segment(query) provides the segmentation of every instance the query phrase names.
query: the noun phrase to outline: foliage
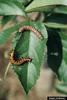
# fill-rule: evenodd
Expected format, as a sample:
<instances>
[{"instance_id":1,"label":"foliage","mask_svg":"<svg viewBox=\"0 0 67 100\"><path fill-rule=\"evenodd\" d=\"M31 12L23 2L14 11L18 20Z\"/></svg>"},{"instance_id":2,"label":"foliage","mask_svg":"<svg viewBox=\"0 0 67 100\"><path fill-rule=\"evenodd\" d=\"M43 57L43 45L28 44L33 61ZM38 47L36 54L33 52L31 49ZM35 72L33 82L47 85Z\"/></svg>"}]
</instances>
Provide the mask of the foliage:
<instances>
[{"instance_id":1,"label":"foliage","mask_svg":"<svg viewBox=\"0 0 67 100\"><path fill-rule=\"evenodd\" d=\"M42 40L37 37L35 37L37 36L32 33L34 32L29 32L27 31L22 33L18 33L17 31L16 36L13 41L13 49L16 53L17 52L19 58L26 57L30 57L32 58L32 62L28 63L26 63L22 65L16 66L18 65L13 65L13 68L16 73L17 73L18 77L21 82L21 83L23 86L27 94L28 92L32 87L35 83L38 78L38 77L40 73L40 67L42 63L43 57L44 59L45 45L46 47L45 43L46 45L47 34L46 27L45 29L44 24L37 22L36 23L34 22L26 21L24 24L25 25L30 25L34 27L38 30L43 34L44 39ZM22 25L23 27L23 23Z\"/></svg>"},{"instance_id":2,"label":"foliage","mask_svg":"<svg viewBox=\"0 0 67 100\"><path fill-rule=\"evenodd\" d=\"M40 72L40 68L44 61L45 60L44 57L46 55L45 50L47 47L47 59L50 58L47 62L47 63L51 69L55 72L59 80L63 81L66 85L65 86L64 88L63 84L57 86L57 90L58 89L62 92L67 93L66 89L65 91L65 87L67 88L67 55L67 34L67 0L30 0L10 0L8 1L4 0L0 0L0 15L3 15L3 17L4 18L0 19L0 25L4 26L6 24L10 21L12 20L14 21L14 25L11 27L4 30L4 28L0 33L0 45L4 45L13 33L15 33L15 37L13 39L12 43L12 47L11 47L14 51L18 53L18 58L30 56L33 59L32 62L26 63L22 65L16 66L18 65L13 65L11 66L16 73L21 83L24 88L25 92L28 93L31 88L35 85L37 79L38 79ZM44 37L43 40L41 40L33 34L34 33L30 31L26 31L22 33L19 33L18 31L20 27L24 26L25 25L30 25L32 26L42 33L43 37ZM29 12L34 12L32 11L37 12L43 13L44 20L41 23L38 18L37 21L30 21L30 19L28 15ZM23 21L18 23L17 18L16 20L18 14L19 15L24 16L25 19L24 23ZM61 54L60 58L61 60L59 66L55 62L59 60L59 56L57 56L57 53L60 54L58 50L61 50ZM55 60L53 63L53 59ZM49 44L48 42L49 40ZM5 16L6 15L8 16Z\"/></svg>"}]
</instances>

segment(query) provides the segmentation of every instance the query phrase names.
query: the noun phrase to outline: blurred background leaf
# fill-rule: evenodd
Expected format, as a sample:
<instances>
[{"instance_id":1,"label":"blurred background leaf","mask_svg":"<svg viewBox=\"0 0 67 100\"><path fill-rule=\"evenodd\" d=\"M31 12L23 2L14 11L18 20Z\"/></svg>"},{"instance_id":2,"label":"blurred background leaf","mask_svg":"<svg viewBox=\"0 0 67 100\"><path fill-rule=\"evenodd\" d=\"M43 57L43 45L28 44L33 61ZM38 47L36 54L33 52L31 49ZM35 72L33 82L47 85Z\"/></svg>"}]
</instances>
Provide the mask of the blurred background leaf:
<instances>
[{"instance_id":1,"label":"blurred background leaf","mask_svg":"<svg viewBox=\"0 0 67 100\"><path fill-rule=\"evenodd\" d=\"M2 18L0 20L0 25L4 26L5 25L10 21L12 20L15 21L16 17L17 16L2 16Z\"/></svg>"},{"instance_id":2,"label":"blurred background leaf","mask_svg":"<svg viewBox=\"0 0 67 100\"><path fill-rule=\"evenodd\" d=\"M45 16L44 24L48 27L53 28L55 28L58 29L56 28L65 29L67 28L67 15L65 14L57 13L53 12L49 14L48 12Z\"/></svg>"},{"instance_id":3,"label":"blurred background leaf","mask_svg":"<svg viewBox=\"0 0 67 100\"><path fill-rule=\"evenodd\" d=\"M62 63L59 70L59 77L60 75L59 79L62 80L63 80L63 82L67 83L67 70L66 72L67 68L67 32L61 31L60 34L62 40L63 50L63 58Z\"/></svg>"},{"instance_id":4,"label":"blurred background leaf","mask_svg":"<svg viewBox=\"0 0 67 100\"><path fill-rule=\"evenodd\" d=\"M57 75L57 77L59 73L58 72L60 66L62 61L62 43L61 38L58 32L59 31L54 29L48 28L47 33L48 31L48 39L46 45L47 43L47 61L48 65Z\"/></svg>"},{"instance_id":5,"label":"blurred background leaf","mask_svg":"<svg viewBox=\"0 0 67 100\"><path fill-rule=\"evenodd\" d=\"M55 13L63 14L67 14L67 6L56 6L56 8L54 10Z\"/></svg>"},{"instance_id":6,"label":"blurred background leaf","mask_svg":"<svg viewBox=\"0 0 67 100\"><path fill-rule=\"evenodd\" d=\"M25 16L24 9L24 5L23 7L22 3L17 2L17 0L13 0L15 1L11 0L7 1L3 0L0 0L0 15L20 15Z\"/></svg>"},{"instance_id":7,"label":"blurred background leaf","mask_svg":"<svg viewBox=\"0 0 67 100\"><path fill-rule=\"evenodd\" d=\"M48 7L54 5L54 6L57 5L62 5L67 6L67 0L62 1L64 0L55 0L57 1L53 0L33 0L31 4L26 8L26 12L37 11L44 11L46 8L47 5ZM49 7L49 9L50 9L50 8Z\"/></svg>"},{"instance_id":8,"label":"blurred background leaf","mask_svg":"<svg viewBox=\"0 0 67 100\"><path fill-rule=\"evenodd\" d=\"M13 32L19 31L17 30L21 27L19 26L22 26L22 21L21 23L13 25L13 26L4 30L3 29L1 33L0 31L0 43L1 45L6 43L9 38Z\"/></svg>"}]
</instances>

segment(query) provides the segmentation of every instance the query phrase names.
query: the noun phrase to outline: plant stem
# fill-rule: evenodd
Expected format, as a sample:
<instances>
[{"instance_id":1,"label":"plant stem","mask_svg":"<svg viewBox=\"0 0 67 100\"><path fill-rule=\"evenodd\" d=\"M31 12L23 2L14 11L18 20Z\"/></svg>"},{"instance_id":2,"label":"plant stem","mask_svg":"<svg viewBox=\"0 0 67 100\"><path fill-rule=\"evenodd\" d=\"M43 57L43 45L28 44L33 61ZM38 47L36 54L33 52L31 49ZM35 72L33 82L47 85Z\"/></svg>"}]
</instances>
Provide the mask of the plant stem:
<instances>
[{"instance_id":1,"label":"plant stem","mask_svg":"<svg viewBox=\"0 0 67 100\"><path fill-rule=\"evenodd\" d=\"M8 63L4 76L4 80L5 79L8 71L11 64L12 63Z\"/></svg>"}]
</instances>

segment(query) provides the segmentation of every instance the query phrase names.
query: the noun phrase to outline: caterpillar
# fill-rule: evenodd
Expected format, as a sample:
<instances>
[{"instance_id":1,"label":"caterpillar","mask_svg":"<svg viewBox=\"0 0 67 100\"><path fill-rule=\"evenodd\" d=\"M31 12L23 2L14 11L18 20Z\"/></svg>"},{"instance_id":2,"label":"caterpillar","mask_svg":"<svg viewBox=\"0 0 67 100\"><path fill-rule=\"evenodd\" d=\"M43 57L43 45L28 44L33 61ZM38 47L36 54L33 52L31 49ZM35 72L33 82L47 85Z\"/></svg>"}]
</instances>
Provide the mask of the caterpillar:
<instances>
[{"instance_id":1,"label":"caterpillar","mask_svg":"<svg viewBox=\"0 0 67 100\"><path fill-rule=\"evenodd\" d=\"M38 30L31 26L22 26L19 30L19 32L24 32L22 31L28 30L32 31L37 37L43 39L43 37L41 33L41 32L38 31Z\"/></svg>"},{"instance_id":2,"label":"caterpillar","mask_svg":"<svg viewBox=\"0 0 67 100\"><path fill-rule=\"evenodd\" d=\"M19 65L23 64L27 62L31 62L32 60L32 59L28 57L29 58L22 58L16 59L15 56L17 55L14 55L14 52L11 52L9 56L10 63L12 64Z\"/></svg>"}]
</instances>

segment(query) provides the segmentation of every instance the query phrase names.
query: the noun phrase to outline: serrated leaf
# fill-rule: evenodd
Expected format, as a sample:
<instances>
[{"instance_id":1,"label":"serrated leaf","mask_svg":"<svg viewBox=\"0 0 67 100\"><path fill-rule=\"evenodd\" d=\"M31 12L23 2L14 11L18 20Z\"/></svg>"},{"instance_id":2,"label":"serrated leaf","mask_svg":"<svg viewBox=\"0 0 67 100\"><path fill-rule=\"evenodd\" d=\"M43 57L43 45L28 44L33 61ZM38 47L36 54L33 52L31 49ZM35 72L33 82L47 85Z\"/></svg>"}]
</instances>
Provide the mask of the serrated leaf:
<instances>
[{"instance_id":1,"label":"serrated leaf","mask_svg":"<svg viewBox=\"0 0 67 100\"><path fill-rule=\"evenodd\" d=\"M25 11L28 12L34 11L38 11L42 9L43 12L46 6L58 5L62 5L67 6L67 0L35 0L33 1L32 2L29 6L28 5Z\"/></svg>"},{"instance_id":2,"label":"serrated leaf","mask_svg":"<svg viewBox=\"0 0 67 100\"><path fill-rule=\"evenodd\" d=\"M45 27L44 24L37 22L28 22L30 21L24 23L26 24L23 25L30 25L37 29L37 30L41 32L44 38L43 40L40 39L33 34L33 32L26 31L21 34L22 33L17 33L15 39L14 37L13 46L13 50L18 53L18 56L21 57L30 57L32 58L32 62L27 63L17 66L18 65L13 65L13 68L16 73L17 74L19 79L21 83L24 88L25 92L28 93L31 88L35 85L37 79L38 79L40 72L40 67L43 61L44 56L45 52L46 43L47 37L47 32Z\"/></svg>"},{"instance_id":3,"label":"serrated leaf","mask_svg":"<svg viewBox=\"0 0 67 100\"><path fill-rule=\"evenodd\" d=\"M8 1L4 0L0 0L0 15L20 15L25 16L24 9L22 5L18 2L14 0L14 2L10 0Z\"/></svg>"}]
</instances>

